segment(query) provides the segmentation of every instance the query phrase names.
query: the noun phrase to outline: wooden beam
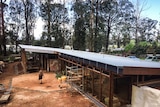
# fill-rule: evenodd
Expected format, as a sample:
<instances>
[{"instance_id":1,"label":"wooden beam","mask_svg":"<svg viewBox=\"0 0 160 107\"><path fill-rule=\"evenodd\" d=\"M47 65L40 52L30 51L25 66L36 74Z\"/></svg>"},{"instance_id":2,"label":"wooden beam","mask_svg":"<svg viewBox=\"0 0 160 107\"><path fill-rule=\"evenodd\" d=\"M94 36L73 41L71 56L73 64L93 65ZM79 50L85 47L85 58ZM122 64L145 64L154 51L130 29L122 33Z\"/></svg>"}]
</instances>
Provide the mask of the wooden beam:
<instances>
[{"instance_id":1,"label":"wooden beam","mask_svg":"<svg viewBox=\"0 0 160 107\"><path fill-rule=\"evenodd\" d=\"M110 76L109 80L110 84L109 91L109 107L113 107L113 97L114 83L114 76L112 72L110 70Z\"/></svg>"},{"instance_id":2,"label":"wooden beam","mask_svg":"<svg viewBox=\"0 0 160 107\"><path fill-rule=\"evenodd\" d=\"M21 49L21 56L22 64L25 74L27 71L27 62L26 53L24 49Z\"/></svg>"},{"instance_id":3,"label":"wooden beam","mask_svg":"<svg viewBox=\"0 0 160 107\"><path fill-rule=\"evenodd\" d=\"M59 59L72 64L82 67L82 65L69 60L59 57L58 56Z\"/></svg>"},{"instance_id":4,"label":"wooden beam","mask_svg":"<svg viewBox=\"0 0 160 107\"><path fill-rule=\"evenodd\" d=\"M149 68L135 67L124 67L123 71L123 75L160 75L160 68Z\"/></svg>"},{"instance_id":5,"label":"wooden beam","mask_svg":"<svg viewBox=\"0 0 160 107\"><path fill-rule=\"evenodd\" d=\"M94 69L88 68L86 69L88 69L99 74L101 72L97 70L96 71L94 67Z\"/></svg>"},{"instance_id":6,"label":"wooden beam","mask_svg":"<svg viewBox=\"0 0 160 107\"><path fill-rule=\"evenodd\" d=\"M100 75L100 84L99 82L100 86L99 93L99 97L100 101L104 100L102 98L102 83L103 85L102 76L102 70L99 72L101 72Z\"/></svg>"},{"instance_id":7,"label":"wooden beam","mask_svg":"<svg viewBox=\"0 0 160 107\"><path fill-rule=\"evenodd\" d=\"M83 85L82 90L85 91L85 77L84 79L85 75L85 69L86 68L82 67L82 87Z\"/></svg>"},{"instance_id":8,"label":"wooden beam","mask_svg":"<svg viewBox=\"0 0 160 107\"><path fill-rule=\"evenodd\" d=\"M92 82L91 83L92 91L92 95L94 95L94 72L91 72Z\"/></svg>"}]
</instances>

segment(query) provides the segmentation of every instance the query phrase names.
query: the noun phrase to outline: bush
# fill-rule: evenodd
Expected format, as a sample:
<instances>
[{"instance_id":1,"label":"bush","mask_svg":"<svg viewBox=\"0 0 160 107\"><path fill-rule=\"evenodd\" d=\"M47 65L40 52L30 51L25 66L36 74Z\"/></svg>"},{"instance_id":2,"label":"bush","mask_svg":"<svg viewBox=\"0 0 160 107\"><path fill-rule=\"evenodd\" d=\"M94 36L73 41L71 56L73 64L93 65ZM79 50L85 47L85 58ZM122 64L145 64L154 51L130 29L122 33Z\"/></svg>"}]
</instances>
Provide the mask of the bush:
<instances>
[{"instance_id":1,"label":"bush","mask_svg":"<svg viewBox=\"0 0 160 107\"><path fill-rule=\"evenodd\" d=\"M61 77L63 74L58 72L57 74L56 72L56 77L57 79Z\"/></svg>"},{"instance_id":2,"label":"bush","mask_svg":"<svg viewBox=\"0 0 160 107\"><path fill-rule=\"evenodd\" d=\"M145 42L141 42L137 45L135 45L131 52L132 54L136 54L136 56L139 56L143 54L146 54L147 50L151 45L149 43Z\"/></svg>"},{"instance_id":3,"label":"bush","mask_svg":"<svg viewBox=\"0 0 160 107\"><path fill-rule=\"evenodd\" d=\"M129 44L125 46L125 52L130 53L133 49L135 45L133 42L130 42Z\"/></svg>"}]
</instances>

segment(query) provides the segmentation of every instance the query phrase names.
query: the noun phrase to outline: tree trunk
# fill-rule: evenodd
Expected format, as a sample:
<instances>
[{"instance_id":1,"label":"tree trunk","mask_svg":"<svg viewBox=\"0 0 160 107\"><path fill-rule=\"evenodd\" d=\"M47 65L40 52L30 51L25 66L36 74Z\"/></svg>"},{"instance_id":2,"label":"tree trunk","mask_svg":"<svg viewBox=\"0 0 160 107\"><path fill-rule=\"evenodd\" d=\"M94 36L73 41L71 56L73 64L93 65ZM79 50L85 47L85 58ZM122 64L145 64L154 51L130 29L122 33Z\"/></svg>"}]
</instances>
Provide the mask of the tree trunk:
<instances>
[{"instance_id":1,"label":"tree trunk","mask_svg":"<svg viewBox=\"0 0 160 107\"><path fill-rule=\"evenodd\" d=\"M25 44L30 44L29 34L28 29L28 8L27 4L28 6L28 1L23 1L24 8L25 10L25 14L24 12L25 16L25 28L26 32L25 30L26 36ZM25 4L25 2L26 2L26 3Z\"/></svg>"},{"instance_id":2,"label":"tree trunk","mask_svg":"<svg viewBox=\"0 0 160 107\"><path fill-rule=\"evenodd\" d=\"M138 19L136 17L136 26L135 39L135 43L137 46L138 42Z\"/></svg>"},{"instance_id":3,"label":"tree trunk","mask_svg":"<svg viewBox=\"0 0 160 107\"><path fill-rule=\"evenodd\" d=\"M90 10L91 8L90 13L90 38L89 43L90 41L89 48L90 46L89 51L94 51L94 36L93 32L94 26L93 27L94 21L94 15L93 11L94 11L92 0L90 2L91 6Z\"/></svg>"},{"instance_id":4,"label":"tree trunk","mask_svg":"<svg viewBox=\"0 0 160 107\"><path fill-rule=\"evenodd\" d=\"M94 45L94 49L96 52L97 48L97 40L98 28L98 0L96 2L96 25L95 32Z\"/></svg>"},{"instance_id":5,"label":"tree trunk","mask_svg":"<svg viewBox=\"0 0 160 107\"><path fill-rule=\"evenodd\" d=\"M120 48L120 35L119 33L117 40L117 48Z\"/></svg>"},{"instance_id":6,"label":"tree trunk","mask_svg":"<svg viewBox=\"0 0 160 107\"><path fill-rule=\"evenodd\" d=\"M48 43L49 41L48 45L51 46L51 38L50 31L51 33L50 24L51 17L50 12L50 0L48 0L48 14L47 12L48 18Z\"/></svg>"},{"instance_id":7,"label":"tree trunk","mask_svg":"<svg viewBox=\"0 0 160 107\"><path fill-rule=\"evenodd\" d=\"M26 15L25 20L26 20L25 24L26 28L26 43L24 44L30 44L30 39L28 38L30 38L28 30L28 15Z\"/></svg>"},{"instance_id":8,"label":"tree trunk","mask_svg":"<svg viewBox=\"0 0 160 107\"><path fill-rule=\"evenodd\" d=\"M110 28L108 25L108 28L106 38L106 51L108 51L109 41Z\"/></svg>"},{"instance_id":9,"label":"tree trunk","mask_svg":"<svg viewBox=\"0 0 160 107\"><path fill-rule=\"evenodd\" d=\"M108 30L107 28L106 42L106 51L108 51L109 41L109 37L111 29L110 24L110 20L111 18L110 15L107 23Z\"/></svg>"},{"instance_id":10,"label":"tree trunk","mask_svg":"<svg viewBox=\"0 0 160 107\"><path fill-rule=\"evenodd\" d=\"M3 11L4 5L2 1L2 0L1 1L1 16L2 26L1 30L2 28L2 39L3 53L5 57L6 55L6 40L5 36L4 23L4 16Z\"/></svg>"}]
</instances>

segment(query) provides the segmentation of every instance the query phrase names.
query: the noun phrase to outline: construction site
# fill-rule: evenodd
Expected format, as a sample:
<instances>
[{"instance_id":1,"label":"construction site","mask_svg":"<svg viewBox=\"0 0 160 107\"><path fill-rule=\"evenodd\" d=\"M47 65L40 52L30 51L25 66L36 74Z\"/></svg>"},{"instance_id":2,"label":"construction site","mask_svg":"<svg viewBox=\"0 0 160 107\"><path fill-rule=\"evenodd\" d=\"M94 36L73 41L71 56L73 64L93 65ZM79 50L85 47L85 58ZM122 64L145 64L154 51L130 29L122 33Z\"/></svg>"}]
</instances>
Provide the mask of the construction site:
<instances>
[{"instance_id":1,"label":"construction site","mask_svg":"<svg viewBox=\"0 0 160 107\"><path fill-rule=\"evenodd\" d=\"M1 103L6 107L17 107L22 105L28 106L30 105L35 107L42 106L49 107L54 105L57 107L64 107L62 106L71 107L126 107L130 106L137 107L137 105L144 104L157 105L154 107L159 107L159 97L160 82L159 78L160 72L160 63L156 62L139 61L130 59L125 57L102 54L90 52L52 48L35 46L27 45L20 45L21 49L21 60L14 64L10 69L6 68L4 72L0 76L4 76L6 72L10 74L6 77L1 78L1 83L7 84L13 90L10 90L9 95L8 103ZM42 84L39 83L38 77L38 73L40 70L44 70L44 77L42 80ZM151 95L145 96L141 93L150 93L153 92ZM12 85L8 82L12 80ZM9 76L14 73L14 76ZM148 102L152 101L152 103Z\"/></svg>"}]
</instances>

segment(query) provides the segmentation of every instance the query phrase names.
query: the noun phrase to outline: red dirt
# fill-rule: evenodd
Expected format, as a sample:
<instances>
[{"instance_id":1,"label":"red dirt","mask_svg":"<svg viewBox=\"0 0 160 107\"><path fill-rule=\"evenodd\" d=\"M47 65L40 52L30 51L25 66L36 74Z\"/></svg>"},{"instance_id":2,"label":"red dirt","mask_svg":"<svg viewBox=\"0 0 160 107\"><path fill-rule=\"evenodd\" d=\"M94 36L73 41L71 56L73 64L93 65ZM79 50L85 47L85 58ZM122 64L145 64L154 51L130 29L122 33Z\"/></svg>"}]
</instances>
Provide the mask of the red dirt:
<instances>
[{"instance_id":1,"label":"red dirt","mask_svg":"<svg viewBox=\"0 0 160 107\"><path fill-rule=\"evenodd\" d=\"M12 78L12 85L13 87L10 100L9 101L7 104L1 104L0 107L97 107L85 97L75 91L71 91L70 89L71 87L65 83L62 85L68 86L68 88L63 89L59 88L60 83L58 81L55 77L55 74L52 72L44 72L43 84L40 84L40 82L38 79L38 72L34 73L32 73L16 75L14 71L14 65L17 63L11 63L13 64L8 64L6 69L5 70L0 76L0 83L2 83L5 85L7 85L9 81L10 78Z\"/></svg>"}]
</instances>

